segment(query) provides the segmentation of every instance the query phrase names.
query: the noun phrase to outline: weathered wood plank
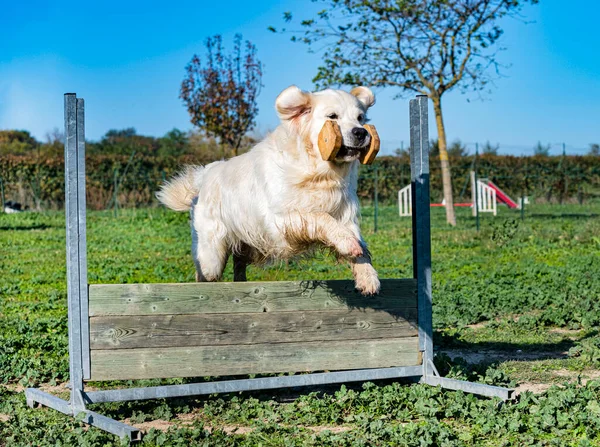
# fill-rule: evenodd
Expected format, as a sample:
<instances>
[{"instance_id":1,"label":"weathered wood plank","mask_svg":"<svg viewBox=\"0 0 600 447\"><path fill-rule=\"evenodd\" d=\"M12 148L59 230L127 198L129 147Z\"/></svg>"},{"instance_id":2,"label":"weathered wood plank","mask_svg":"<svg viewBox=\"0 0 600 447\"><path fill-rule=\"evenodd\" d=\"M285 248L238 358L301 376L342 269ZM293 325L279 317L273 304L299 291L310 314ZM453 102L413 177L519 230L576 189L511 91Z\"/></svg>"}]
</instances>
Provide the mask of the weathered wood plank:
<instances>
[{"instance_id":1,"label":"weathered wood plank","mask_svg":"<svg viewBox=\"0 0 600 447\"><path fill-rule=\"evenodd\" d=\"M416 309L405 309L378 311L372 309L358 310L343 310L251 313L132 316L106 316L90 318L90 329L91 349L123 349L161 347L174 347L268 343L346 340L408 337L417 336Z\"/></svg>"},{"instance_id":2,"label":"weathered wood plank","mask_svg":"<svg viewBox=\"0 0 600 447\"><path fill-rule=\"evenodd\" d=\"M294 343L265 344L255 345L133 349L115 350L91 350L91 380L118 380L254 374L263 373L294 372L359 369L395 366L415 366L419 364L418 337L373 340Z\"/></svg>"},{"instance_id":3,"label":"weathered wood plank","mask_svg":"<svg viewBox=\"0 0 600 447\"><path fill-rule=\"evenodd\" d=\"M416 283L414 279L388 279L381 281L381 293L373 297L364 297L355 290L353 281L298 281L252 282L191 283L171 284L101 284L89 286L89 308L90 316L110 315L158 315L204 313L259 312L358 308L384 309L411 308L416 307Z\"/></svg>"}]
</instances>

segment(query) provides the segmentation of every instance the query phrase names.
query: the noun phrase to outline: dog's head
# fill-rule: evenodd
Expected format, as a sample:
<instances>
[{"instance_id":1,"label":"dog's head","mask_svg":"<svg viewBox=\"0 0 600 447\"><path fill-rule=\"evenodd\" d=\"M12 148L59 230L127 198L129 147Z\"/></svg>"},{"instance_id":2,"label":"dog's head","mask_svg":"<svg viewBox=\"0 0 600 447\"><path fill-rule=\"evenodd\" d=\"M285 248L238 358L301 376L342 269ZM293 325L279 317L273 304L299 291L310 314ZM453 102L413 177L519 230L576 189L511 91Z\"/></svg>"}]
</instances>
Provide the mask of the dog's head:
<instances>
[{"instance_id":1,"label":"dog's head","mask_svg":"<svg viewBox=\"0 0 600 447\"><path fill-rule=\"evenodd\" d=\"M363 126L366 121L367 110L375 103L375 96L368 87L355 87L350 93L340 90L329 89L313 93L303 91L295 86L290 86L279 95L276 100L276 109L280 118L292 133L296 133L302 137L306 143L307 150L312 151L312 155L320 158L318 146L318 136L326 120L333 120L339 125L342 135L343 143L335 159L335 163L345 163L354 161L360 156L361 152L368 149L370 141L369 133Z\"/></svg>"}]
</instances>

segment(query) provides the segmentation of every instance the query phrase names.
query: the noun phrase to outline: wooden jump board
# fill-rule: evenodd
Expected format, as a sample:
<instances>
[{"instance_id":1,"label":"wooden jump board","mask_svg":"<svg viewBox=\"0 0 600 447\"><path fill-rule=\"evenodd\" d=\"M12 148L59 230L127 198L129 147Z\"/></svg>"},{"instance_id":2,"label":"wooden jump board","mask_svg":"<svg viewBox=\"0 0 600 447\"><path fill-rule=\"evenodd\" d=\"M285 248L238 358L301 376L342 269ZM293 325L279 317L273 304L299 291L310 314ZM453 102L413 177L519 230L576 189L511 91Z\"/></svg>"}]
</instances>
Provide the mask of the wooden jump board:
<instances>
[{"instance_id":1,"label":"wooden jump board","mask_svg":"<svg viewBox=\"0 0 600 447\"><path fill-rule=\"evenodd\" d=\"M243 282L231 283L139 284L89 285L90 344L91 350L91 380L107 380L165 378L352 369L419 365L416 281L412 279L382 280L382 291L377 297L364 297L356 292L352 281Z\"/></svg>"}]
</instances>

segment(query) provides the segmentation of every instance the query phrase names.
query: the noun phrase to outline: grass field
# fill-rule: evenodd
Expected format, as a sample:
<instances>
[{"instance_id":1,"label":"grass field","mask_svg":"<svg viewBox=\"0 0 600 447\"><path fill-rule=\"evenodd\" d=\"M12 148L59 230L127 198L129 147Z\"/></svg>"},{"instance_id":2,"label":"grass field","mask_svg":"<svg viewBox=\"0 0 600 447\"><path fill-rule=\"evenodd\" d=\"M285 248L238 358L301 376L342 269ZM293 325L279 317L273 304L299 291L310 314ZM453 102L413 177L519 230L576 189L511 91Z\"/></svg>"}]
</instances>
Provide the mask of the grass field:
<instances>
[{"instance_id":1,"label":"grass field","mask_svg":"<svg viewBox=\"0 0 600 447\"><path fill-rule=\"evenodd\" d=\"M441 374L494 384L516 386L520 393L516 400L503 405L497 400L444 391L423 385L383 382L305 390L293 390L94 406L100 412L149 430L142 445L351 446L447 446L600 445L600 380L600 316L600 204L530 207L523 222L517 212L501 209L498 217L484 216L479 234L467 209L458 210L459 227L446 228L441 209L432 209L433 278L436 363ZM35 385L64 396L68 378L64 230L64 216L60 213L0 214L0 446L100 446L121 445L116 437L86 426L52 410L31 410L26 407L22 387ZM117 217L108 212L93 212L88 215L89 283L187 282L193 281L188 216L159 209L122 210ZM372 208L363 208L363 230L381 277L410 277L412 272L410 220L397 218L395 207L385 207L380 211L379 232L373 233ZM249 270L250 280L351 278L349 268L323 254L313 259ZM97 389L116 385L91 383ZM232 280L231 264L224 279Z\"/></svg>"}]
</instances>

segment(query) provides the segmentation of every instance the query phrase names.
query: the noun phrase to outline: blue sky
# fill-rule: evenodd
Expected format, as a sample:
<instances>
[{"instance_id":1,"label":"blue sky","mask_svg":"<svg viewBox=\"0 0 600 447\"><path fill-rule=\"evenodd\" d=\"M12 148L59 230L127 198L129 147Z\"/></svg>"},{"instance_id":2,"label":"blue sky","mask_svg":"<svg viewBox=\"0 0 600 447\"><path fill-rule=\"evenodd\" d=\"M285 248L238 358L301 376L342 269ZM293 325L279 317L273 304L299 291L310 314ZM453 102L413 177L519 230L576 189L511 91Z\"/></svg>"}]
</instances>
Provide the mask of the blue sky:
<instances>
[{"instance_id":1,"label":"blue sky","mask_svg":"<svg viewBox=\"0 0 600 447\"><path fill-rule=\"evenodd\" d=\"M265 65L264 86L259 99L258 131L264 133L278 125L273 103L278 93L291 83L312 90L312 80L319 62L319 54L308 54L306 46L290 42L287 36L275 35L267 31L267 25L282 25L282 13L289 10L301 17L320 6L307 1L244 1L198 2L106 1L102 2L44 1L39 0L18 2L4 1L2 25L0 29L0 129L15 128L28 129L40 140L55 127L62 128L62 93L73 92L86 99L87 138L98 139L110 128L136 127L138 133L160 136L173 128L190 129L189 117L178 95L185 66L194 53L202 53L206 37L221 33L228 47L237 31L257 45L259 57ZM560 153L565 142L567 153L584 153L592 142L600 142L600 33L596 22L600 12L600 2L593 0L572 1L540 0L540 4L523 10L529 24L510 20L504 22L505 34L501 44L509 49L501 54L501 62L511 65L484 101L466 101L469 97L454 91L444 98L445 118L449 140L459 138L473 150L475 142L500 143L503 153L530 153L538 140L552 144L552 153ZM407 99L393 100L396 90L376 90L378 100L370 114L371 121L379 129L385 151L390 151L408 142ZM435 137L435 127L431 121L431 135Z\"/></svg>"}]
</instances>

